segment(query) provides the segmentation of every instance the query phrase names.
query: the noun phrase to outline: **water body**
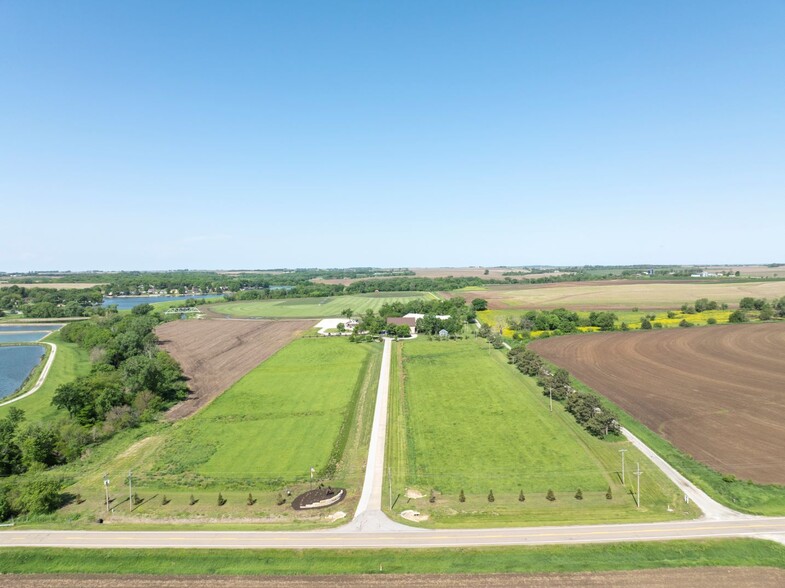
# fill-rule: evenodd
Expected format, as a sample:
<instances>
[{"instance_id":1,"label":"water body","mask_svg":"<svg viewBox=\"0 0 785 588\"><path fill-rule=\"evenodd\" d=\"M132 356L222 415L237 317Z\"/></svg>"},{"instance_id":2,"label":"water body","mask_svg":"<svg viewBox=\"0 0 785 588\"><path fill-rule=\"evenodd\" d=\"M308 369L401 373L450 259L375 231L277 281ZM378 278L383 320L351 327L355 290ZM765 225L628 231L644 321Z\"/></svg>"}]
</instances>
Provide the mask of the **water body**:
<instances>
[{"instance_id":1,"label":"water body","mask_svg":"<svg viewBox=\"0 0 785 588\"><path fill-rule=\"evenodd\" d=\"M18 390L30 373L39 363L44 354L45 350L43 346L11 346L7 347L0 347L0 398L4 398Z\"/></svg>"},{"instance_id":2,"label":"water body","mask_svg":"<svg viewBox=\"0 0 785 588\"><path fill-rule=\"evenodd\" d=\"M0 333L30 331L53 331L60 328L64 325L62 324L45 323L47 324L27 324L23 325L17 324L0 324Z\"/></svg>"},{"instance_id":3,"label":"water body","mask_svg":"<svg viewBox=\"0 0 785 588\"><path fill-rule=\"evenodd\" d=\"M117 297L104 297L103 306L117 305L118 310L128 310L140 304L152 304L162 302L174 302L179 300L184 301L188 299L198 299L221 298L223 295L212 294L207 295L181 296L139 296Z\"/></svg>"},{"instance_id":4,"label":"water body","mask_svg":"<svg viewBox=\"0 0 785 588\"><path fill-rule=\"evenodd\" d=\"M22 331L14 332L0 332L0 343L36 342L51 333L51 331L39 332Z\"/></svg>"}]
</instances>

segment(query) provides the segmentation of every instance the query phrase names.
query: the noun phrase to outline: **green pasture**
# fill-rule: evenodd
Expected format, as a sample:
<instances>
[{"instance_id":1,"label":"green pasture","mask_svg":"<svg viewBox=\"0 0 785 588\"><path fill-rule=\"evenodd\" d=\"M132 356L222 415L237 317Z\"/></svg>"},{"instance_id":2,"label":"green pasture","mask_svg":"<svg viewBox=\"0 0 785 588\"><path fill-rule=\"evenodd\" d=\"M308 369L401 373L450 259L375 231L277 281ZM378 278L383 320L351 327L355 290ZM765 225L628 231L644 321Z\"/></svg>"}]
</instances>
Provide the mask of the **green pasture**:
<instances>
[{"instance_id":1,"label":"green pasture","mask_svg":"<svg viewBox=\"0 0 785 588\"><path fill-rule=\"evenodd\" d=\"M550 413L547 400L533 379L523 376L507 362L504 353L489 349L485 340L430 341L422 338L395 345L391 391L387 458L391 471L395 496L394 514L412 508L432 517L425 525L442 526L485 526L588 523L601 519L610 522L691 518L698 512L684 504L678 491L658 470L625 440L602 441L587 434L556 401ZM635 476L630 475L637 461L641 463L642 508L637 509L631 493ZM626 486L621 483L619 449L628 449ZM557 499L553 503L545 499L548 488L553 490ZM407 497L407 490L417 490L424 498ZM582 501L574 498L579 487L583 493ZM488 502L489 491L493 490L495 502ZM605 498L609 485L612 491L612 500ZM467 501L457 500L462 488ZM432 504L428 499L432 489L436 499ZM526 501L517 500L522 489Z\"/></svg>"},{"instance_id":2,"label":"green pasture","mask_svg":"<svg viewBox=\"0 0 785 588\"><path fill-rule=\"evenodd\" d=\"M339 317L344 309L351 309L354 316L358 316L370 310L377 311L384 303L407 302L418 299L435 299L434 295L427 292L377 292L375 293L319 298L290 298L223 303L210 305L210 310L231 316L244 317L277 318L314 318Z\"/></svg>"},{"instance_id":3,"label":"green pasture","mask_svg":"<svg viewBox=\"0 0 785 588\"><path fill-rule=\"evenodd\" d=\"M35 422L50 419L60 411L50 404L57 387L72 380L81 375L85 375L90 372L89 352L80 348L74 343L65 342L60 335L59 331L55 331L42 340L57 345L57 352L53 363L46 380L40 389L32 395L6 406L0 407L0 418L4 417L12 406L24 411L27 422Z\"/></svg>"},{"instance_id":4,"label":"green pasture","mask_svg":"<svg viewBox=\"0 0 785 588\"><path fill-rule=\"evenodd\" d=\"M126 574L210 575L309 575L367 574L529 573L603 571L707 566L764 567L785 568L785 547L774 542L754 539L720 539L710 540L598 544L594 545L436 549L313 549L309 550L163 549L102 549L0 548L0 574L115 574L119 571Z\"/></svg>"}]
</instances>

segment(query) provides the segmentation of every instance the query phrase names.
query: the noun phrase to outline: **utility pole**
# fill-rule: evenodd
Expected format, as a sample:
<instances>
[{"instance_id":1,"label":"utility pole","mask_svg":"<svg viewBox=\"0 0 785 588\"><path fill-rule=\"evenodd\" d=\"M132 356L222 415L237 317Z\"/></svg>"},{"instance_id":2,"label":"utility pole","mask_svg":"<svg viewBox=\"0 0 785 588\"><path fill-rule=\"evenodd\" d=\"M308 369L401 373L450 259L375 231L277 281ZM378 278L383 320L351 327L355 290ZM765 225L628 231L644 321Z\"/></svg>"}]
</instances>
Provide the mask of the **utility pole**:
<instances>
[{"instance_id":1,"label":"utility pole","mask_svg":"<svg viewBox=\"0 0 785 588\"><path fill-rule=\"evenodd\" d=\"M553 408L552 399L552 388L550 387L548 388L549 392L549 405L550 411L552 414L552 406Z\"/></svg>"},{"instance_id":2,"label":"utility pole","mask_svg":"<svg viewBox=\"0 0 785 588\"><path fill-rule=\"evenodd\" d=\"M129 511L133 511L132 487L132 470L129 470L128 478L129 490Z\"/></svg>"},{"instance_id":3,"label":"utility pole","mask_svg":"<svg viewBox=\"0 0 785 588\"><path fill-rule=\"evenodd\" d=\"M639 463L636 463L637 467L635 474L637 477L637 506L639 509L641 504L640 499L640 477L642 473Z\"/></svg>"},{"instance_id":4,"label":"utility pole","mask_svg":"<svg viewBox=\"0 0 785 588\"><path fill-rule=\"evenodd\" d=\"M110 509L109 504L109 485L110 481L109 476L108 474L105 474L103 481L105 489L106 509L108 513Z\"/></svg>"},{"instance_id":5,"label":"utility pole","mask_svg":"<svg viewBox=\"0 0 785 588\"><path fill-rule=\"evenodd\" d=\"M625 454L627 450L628 449L620 449L619 452L621 453L622 461L622 480L623 486L625 483Z\"/></svg>"}]
</instances>

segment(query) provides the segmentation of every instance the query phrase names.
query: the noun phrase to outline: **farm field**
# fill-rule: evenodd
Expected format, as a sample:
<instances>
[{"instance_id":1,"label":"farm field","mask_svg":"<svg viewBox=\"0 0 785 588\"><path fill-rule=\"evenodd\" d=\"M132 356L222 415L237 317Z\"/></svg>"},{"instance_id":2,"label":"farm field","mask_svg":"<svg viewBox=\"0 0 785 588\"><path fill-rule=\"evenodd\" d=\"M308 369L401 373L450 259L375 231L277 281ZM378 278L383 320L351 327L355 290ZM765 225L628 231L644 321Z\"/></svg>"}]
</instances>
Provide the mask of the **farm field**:
<instances>
[{"instance_id":1,"label":"farm field","mask_svg":"<svg viewBox=\"0 0 785 588\"><path fill-rule=\"evenodd\" d=\"M394 346L388 437L387 462L391 469L394 492L399 495L392 512L413 509L430 516L427 526L487 526L553 524L576 522L654 520L692 517L695 511L677 500L678 492L661 473L624 440L604 441L589 436L557 402L551 414L547 401L533 379L523 376L507 362L504 353L488 349L483 340L429 341L422 338ZM638 511L629 492L631 477L626 476L627 488L621 484L619 452L621 448L628 449L627 466L638 461L645 472L640 481L648 489L646 501ZM550 488L558 499L551 503L544 498ZM579 487L583 493L583 501L573 497ZM437 497L433 504L427 500L432 489ZM457 499L462 489L467 500L462 503ZM606 499L607 488L611 487L613 500ZM524 491L525 502L518 501L520 489ZM488 502L489 491L493 490L495 502ZM674 512L666 512L669 504L675 507Z\"/></svg>"},{"instance_id":2,"label":"farm field","mask_svg":"<svg viewBox=\"0 0 785 588\"><path fill-rule=\"evenodd\" d=\"M340 338L311 338L296 340L259 365L202 410L174 424L146 424L147 430L126 431L111 441L86 465L66 466L78 480L68 491L82 496L84 504L72 504L59 512L62 517L92 519L102 511L103 496L101 480L108 471L117 507L107 523L120 526L143 522L150 525L190 524L268 524L304 526L333 522L324 516L340 510L351 511L359 498L381 353L379 344L354 344ZM316 482L349 489L349 497L333 508L298 513L291 508L290 500L308 488L310 467L316 468ZM127 472L132 471L141 501L129 515ZM219 491L227 503L218 505ZM280 492L286 501L276 505ZM256 502L248 505L249 492ZM291 497L285 494L286 487L292 491Z\"/></svg>"},{"instance_id":3,"label":"farm field","mask_svg":"<svg viewBox=\"0 0 785 588\"><path fill-rule=\"evenodd\" d=\"M765 484L785 484L785 354L785 324L764 323L650 332L605 333L588 336L566 336L533 342L530 347L553 363L568 370L575 377L609 399L678 448L719 472Z\"/></svg>"},{"instance_id":4,"label":"farm field","mask_svg":"<svg viewBox=\"0 0 785 588\"><path fill-rule=\"evenodd\" d=\"M482 298L488 300L490 310L565 308L571 310L605 310L622 311L637 307L643 310L671 310L700 298L706 298L735 307L742 297L769 298L785 296L785 281L757 282L709 282L701 280L672 282L609 280L609 281L499 286L492 285L481 289L462 289L446 294L462 296L468 300Z\"/></svg>"},{"instance_id":5,"label":"farm field","mask_svg":"<svg viewBox=\"0 0 785 588\"><path fill-rule=\"evenodd\" d=\"M248 372L290 342L300 333L313 326L313 321L291 320L287 321L229 320L179 320L162 324L155 330L162 347L178 361L189 380L189 387L192 393L187 400L173 407L167 414L167 419L176 420L194 413L228 388Z\"/></svg>"},{"instance_id":6,"label":"farm field","mask_svg":"<svg viewBox=\"0 0 785 588\"><path fill-rule=\"evenodd\" d=\"M436 295L426 292L378 292L373 293L321 298L289 298L268 300L246 301L210 305L210 310L217 313L235 317L286 318L316 318L339 317L344 309L351 309L355 317L370 310L378 310L384 303L401 302L406 302L417 299L433 299Z\"/></svg>"}]
</instances>

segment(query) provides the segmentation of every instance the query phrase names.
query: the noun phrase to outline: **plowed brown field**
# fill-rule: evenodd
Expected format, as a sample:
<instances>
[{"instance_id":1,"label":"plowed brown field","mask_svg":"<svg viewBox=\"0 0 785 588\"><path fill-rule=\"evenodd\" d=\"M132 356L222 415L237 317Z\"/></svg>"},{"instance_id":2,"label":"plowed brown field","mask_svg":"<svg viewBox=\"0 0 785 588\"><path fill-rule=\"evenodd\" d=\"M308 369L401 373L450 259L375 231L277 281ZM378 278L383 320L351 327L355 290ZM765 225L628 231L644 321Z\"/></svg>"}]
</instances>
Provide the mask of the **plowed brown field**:
<instances>
[{"instance_id":1,"label":"plowed brown field","mask_svg":"<svg viewBox=\"0 0 785 588\"><path fill-rule=\"evenodd\" d=\"M252 369L294 339L297 335L315 324L313 320L222 320L189 320L175 321L163 324L156 331L162 347L178 361L189 380L189 388L192 393L187 400L173 407L166 415L169 420L175 420L191 415L219 395Z\"/></svg>"},{"instance_id":2,"label":"plowed brown field","mask_svg":"<svg viewBox=\"0 0 785 588\"><path fill-rule=\"evenodd\" d=\"M351 586L374 587L404 586L410 588L474 587L539 586L570 588L597 586L602 588L637 586L670 588L674 586L682 586L714 588L718 586L754 586L764 588L779 588L785 581L785 570L769 568L731 568L727 567L707 568L687 568L571 573L493 574L368 574L329 576L226 576L216 575L205 576L125 575L67 575L53 574L9 575L0 576L0 586L18 588L221 588L251 588L281 586L286 588Z\"/></svg>"},{"instance_id":3,"label":"plowed brown field","mask_svg":"<svg viewBox=\"0 0 785 588\"><path fill-rule=\"evenodd\" d=\"M785 484L785 323L771 323L641 332L625 332L559 337L533 342L531 348L553 363L570 371L574 376L611 400L682 450L719 471L757 482Z\"/></svg>"}]
</instances>

